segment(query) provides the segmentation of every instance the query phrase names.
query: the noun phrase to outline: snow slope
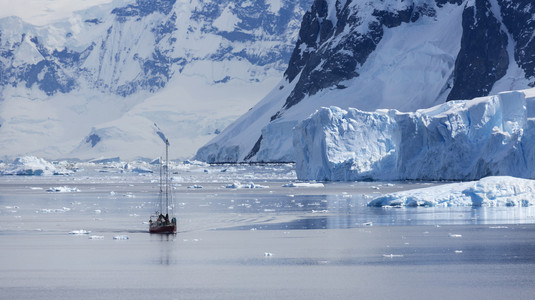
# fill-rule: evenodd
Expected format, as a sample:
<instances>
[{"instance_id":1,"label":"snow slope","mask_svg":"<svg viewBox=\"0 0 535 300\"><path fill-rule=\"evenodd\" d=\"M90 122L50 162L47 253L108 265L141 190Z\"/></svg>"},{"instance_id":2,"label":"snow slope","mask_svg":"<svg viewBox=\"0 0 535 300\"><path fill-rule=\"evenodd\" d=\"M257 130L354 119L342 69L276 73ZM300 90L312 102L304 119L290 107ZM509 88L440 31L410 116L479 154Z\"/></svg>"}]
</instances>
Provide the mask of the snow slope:
<instances>
[{"instance_id":1,"label":"snow slope","mask_svg":"<svg viewBox=\"0 0 535 300\"><path fill-rule=\"evenodd\" d=\"M495 176L493 177L486 177L478 181L470 182L452 183L439 186L406 191L389 194L374 199L367 205L373 207L407 207L430 206L473 206L477 207L514 206L530 206L535 204L535 180L517 178L506 176Z\"/></svg>"},{"instance_id":2,"label":"snow slope","mask_svg":"<svg viewBox=\"0 0 535 300\"><path fill-rule=\"evenodd\" d=\"M535 142L535 89L521 91L505 92L497 95L479 98L469 101L452 101L427 109L418 110L411 113L403 113L393 109L365 112L357 109L323 108L299 124L294 131L294 150L296 154L296 173L300 180L331 180L335 181L356 180L474 180L489 176L504 175L535 179L535 151L532 146Z\"/></svg>"}]
</instances>

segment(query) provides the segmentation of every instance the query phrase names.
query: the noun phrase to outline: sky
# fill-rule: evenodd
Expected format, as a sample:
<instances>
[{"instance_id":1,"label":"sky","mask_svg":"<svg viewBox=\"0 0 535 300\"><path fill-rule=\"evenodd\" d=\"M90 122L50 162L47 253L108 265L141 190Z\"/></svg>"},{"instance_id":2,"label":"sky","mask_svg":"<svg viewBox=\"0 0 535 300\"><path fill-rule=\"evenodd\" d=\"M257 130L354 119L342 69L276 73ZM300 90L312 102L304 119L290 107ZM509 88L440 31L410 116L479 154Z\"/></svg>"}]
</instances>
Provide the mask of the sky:
<instances>
[{"instance_id":1,"label":"sky","mask_svg":"<svg viewBox=\"0 0 535 300\"><path fill-rule=\"evenodd\" d=\"M0 0L0 18L11 16L18 16L27 22L36 25L43 25L63 19L69 18L72 12L88 8L100 4L113 2L110 0Z\"/></svg>"}]
</instances>

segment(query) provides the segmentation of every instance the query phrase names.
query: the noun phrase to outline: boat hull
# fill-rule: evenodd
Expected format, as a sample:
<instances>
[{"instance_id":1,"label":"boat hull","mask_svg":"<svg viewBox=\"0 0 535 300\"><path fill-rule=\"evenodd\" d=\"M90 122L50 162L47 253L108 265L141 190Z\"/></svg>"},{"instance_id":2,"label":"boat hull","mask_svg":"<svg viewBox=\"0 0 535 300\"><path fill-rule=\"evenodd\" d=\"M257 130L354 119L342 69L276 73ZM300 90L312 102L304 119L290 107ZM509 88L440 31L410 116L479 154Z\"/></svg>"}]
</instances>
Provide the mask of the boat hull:
<instances>
[{"instance_id":1,"label":"boat hull","mask_svg":"<svg viewBox=\"0 0 535 300\"><path fill-rule=\"evenodd\" d=\"M177 232L177 228L176 224L171 224L169 225L163 225L157 226L159 225L154 225L149 227L149 231L150 233L165 234L174 234Z\"/></svg>"}]
</instances>

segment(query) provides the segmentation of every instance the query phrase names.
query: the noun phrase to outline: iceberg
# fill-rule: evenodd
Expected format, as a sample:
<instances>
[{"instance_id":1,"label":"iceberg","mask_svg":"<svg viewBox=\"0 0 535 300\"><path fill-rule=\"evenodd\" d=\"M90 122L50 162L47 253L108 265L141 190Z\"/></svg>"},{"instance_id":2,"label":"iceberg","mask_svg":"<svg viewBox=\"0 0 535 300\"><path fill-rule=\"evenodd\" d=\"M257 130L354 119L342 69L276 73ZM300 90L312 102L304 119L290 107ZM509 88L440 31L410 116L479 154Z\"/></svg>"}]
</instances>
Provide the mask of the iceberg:
<instances>
[{"instance_id":1,"label":"iceberg","mask_svg":"<svg viewBox=\"0 0 535 300\"><path fill-rule=\"evenodd\" d=\"M59 187L51 187L46 190L47 192L51 192L64 193L78 192L80 191L79 189L75 187L61 186Z\"/></svg>"},{"instance_id":2,"label":"iceberg","mask_svg":"<svg viewBox=\"0 0 535 300\"><path fill-rule=\"evenodd\" d=\"M535 150L532 146L535 142L535 88L527 90L506 92L496 95L469 100L451 101L431 108L405 113L392 109L384 109L368 112L352 108L345 110L337 107L321 108L294 128L293 135L293 144L296 157L296 172L299 180L333 181L377 180L476 180L488 176L510 176L535 179Z\"/></svg>"},{"instance_id":3,"label":"iceberg","mask_svg":"<svg viewBox=\"0 0 535 300\"><path fill-rule=\"evenodd\" d=\"M56 168L53 164L41 158L33 156L23 156L15 159L11 165L3 173L3 175L20 175L31 176L52 175L56 173L59 173Z\"/></svg>"},{"instance_id":4,"label":"iceberg","mask_svg":"<svg viewBox=\"0 0 535 300\"><path fill-rule=\"evenodd\" d=\"M478 181L450 183L438 186L393 193L381 196L374 199L368 203L368 207L410 207L433 206L442 206L446 207L457 206L492 207L515 206L530 206L535 204L535 180L516 178L508 176L494 176L490 177L486 177Z\"/></svg>"}]
</instances>

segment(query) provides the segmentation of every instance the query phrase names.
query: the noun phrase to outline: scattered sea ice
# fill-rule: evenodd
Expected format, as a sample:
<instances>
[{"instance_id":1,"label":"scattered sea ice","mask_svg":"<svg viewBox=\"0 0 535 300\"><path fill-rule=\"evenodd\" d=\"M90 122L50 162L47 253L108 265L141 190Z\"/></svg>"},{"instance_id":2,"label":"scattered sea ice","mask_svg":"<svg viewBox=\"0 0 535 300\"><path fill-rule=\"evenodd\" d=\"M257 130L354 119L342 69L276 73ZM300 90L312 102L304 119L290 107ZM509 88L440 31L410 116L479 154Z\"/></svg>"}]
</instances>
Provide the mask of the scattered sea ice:
<instances>
[{"instance_id":1,"label":"scattered sea ice","mask_svg":"<svg viewBox=\"0 0 535 300\"><path fill-rule=\"evenodd\" d=\"M463 236L460 234L454 234L450 233L449 236L449 237L456 238L460 238Z\"/></svg>"},{"instance_id":2,"label":"scattered sea ice","mask_svg":"<svg viewBox=\"0 0 535 300\"><path fill-rule=\"evenodd\" d=\"M87 237L92 240L99 240L104 239L104 236L101 236L94 235Z\"/></svg>"},{"instance_id":3,"label":"scattered sea ice","mask_svg":"<svg viewBox=\"0 0 535 300\"><path fill-rule=\"evenodd\" d=\"M118 236L114 236L113 239L116 240L128 240L129 238L129 236L125 235L116 235Z\"/></svg>"},{"instance_id":4,"label":"scattered sea ice","mask_svg":"<svg viewBox=\"0 0 535 300\"><path fill-rule=\"evenodd\" d=\"M69 234L76 235L83 235L88 234L92 231L88 231L81 229L79 230L74 230L70 232L69 233Z\"/></svg>"},{"instance_id":5,"label":"scattered sea ice","mask_svg":"<svg viewBox=\"0 0 535 300\"><path fill-rule=\"evenodd\" d=\"M315 183L303 182L299 183L292 182L282 185L282 187L310 187L315 188L324 187L324 184L322 183Z\"/></svg>"}]
</instances>

